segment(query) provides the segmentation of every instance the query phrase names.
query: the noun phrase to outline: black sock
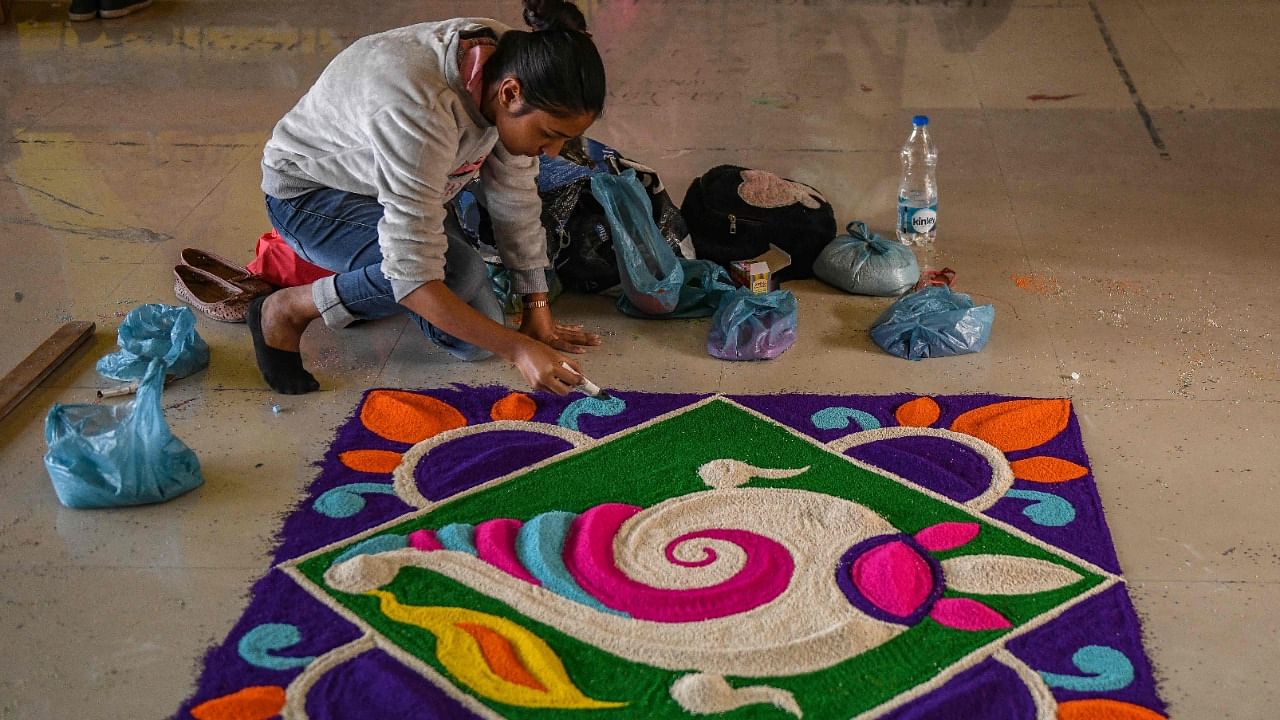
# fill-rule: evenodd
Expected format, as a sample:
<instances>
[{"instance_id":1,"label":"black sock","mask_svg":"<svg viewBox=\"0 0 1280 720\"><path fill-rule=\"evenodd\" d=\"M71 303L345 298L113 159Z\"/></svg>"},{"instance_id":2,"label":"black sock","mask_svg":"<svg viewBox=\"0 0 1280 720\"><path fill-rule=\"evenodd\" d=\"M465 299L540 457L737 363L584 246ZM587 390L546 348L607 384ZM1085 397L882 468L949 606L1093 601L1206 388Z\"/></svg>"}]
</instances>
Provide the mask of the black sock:
<instances>
[{"instance_id":1,"label":"black sock","mask_svg":"<svg viewBox=\"0 0 1280 720\"><path fill-rule=\"evenodd\" d=\"M300 353L281 350L269 346L263 337L261 311L263 304L268 296L260 296L250 303L247 314L246 321L251 333L257 364L267 384L278 393L292 395L308 393L319 389L319 382L303 367Z\"/></svg>"}]
</instances>

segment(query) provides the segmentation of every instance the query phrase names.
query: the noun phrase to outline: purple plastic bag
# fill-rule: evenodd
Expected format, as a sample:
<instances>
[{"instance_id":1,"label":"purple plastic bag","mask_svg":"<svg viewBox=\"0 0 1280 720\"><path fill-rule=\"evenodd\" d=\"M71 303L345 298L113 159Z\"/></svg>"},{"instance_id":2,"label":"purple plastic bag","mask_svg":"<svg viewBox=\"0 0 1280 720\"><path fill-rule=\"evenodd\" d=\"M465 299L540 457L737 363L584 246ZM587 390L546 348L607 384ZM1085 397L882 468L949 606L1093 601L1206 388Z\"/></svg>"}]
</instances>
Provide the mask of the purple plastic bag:
<instances>
[{"instance_id":1,"label":"purple plastic bag","mask_svg":"<svg viewBox=\"0 0 1280 720\"><path fill-rule=\"evenodd\" d=\"M708 337L707 348L710 355L724 360L760 360L777 358L795 343L798 312L796 297L789 291L781 290L756 295L743 287L723 297L712 319L712 327Z\"/></svg>"}]
</instances>

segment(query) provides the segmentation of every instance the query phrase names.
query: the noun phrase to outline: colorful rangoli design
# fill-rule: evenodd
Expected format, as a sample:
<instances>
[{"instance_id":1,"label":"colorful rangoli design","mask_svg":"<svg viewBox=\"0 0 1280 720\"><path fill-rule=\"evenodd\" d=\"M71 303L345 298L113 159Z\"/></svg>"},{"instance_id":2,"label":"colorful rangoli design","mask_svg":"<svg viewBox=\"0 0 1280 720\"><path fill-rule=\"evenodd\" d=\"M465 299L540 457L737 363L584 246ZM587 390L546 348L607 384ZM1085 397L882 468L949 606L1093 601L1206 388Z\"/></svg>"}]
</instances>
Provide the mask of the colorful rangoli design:
<instances>
[{"instance_id":1,"label":"colorful rangoli design","mask_svg":"<svg viewBox=\"0 0 1280 720\"><path fill-rule=\"evenodd\" d=\"M639 717L1149 720L1164 717L1068 400L964 396L700 396L622 393L610 401L532 396L492 387L423 391L373 390L341 429L306 500L286 521L273 570L255 586L249 609L223 645L210 651L198 689L178 717L208 720L458 717Z\"/></svg>"}]
</instances>

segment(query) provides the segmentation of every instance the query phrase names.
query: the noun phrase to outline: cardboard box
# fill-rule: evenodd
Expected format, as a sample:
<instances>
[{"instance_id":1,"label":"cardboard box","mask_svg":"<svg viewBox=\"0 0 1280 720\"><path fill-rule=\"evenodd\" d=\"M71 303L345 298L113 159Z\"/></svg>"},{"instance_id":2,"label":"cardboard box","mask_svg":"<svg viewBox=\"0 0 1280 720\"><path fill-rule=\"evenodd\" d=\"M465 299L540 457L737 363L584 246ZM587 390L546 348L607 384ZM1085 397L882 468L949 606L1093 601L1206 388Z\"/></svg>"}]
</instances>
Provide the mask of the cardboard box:
<instances>
[{"instance_id":1,"label":"cardboard box","mask_svg":"<svg viewBox=\"0 0 1280 720\"><path fill-rule=\"evenodd\" d=\"M791 264L791 258L789 254L771 243L768 251L755 258L732 262L729 269L731 278L737 285L749 288L753 294L764 294L773 289L772 276Z\"/></svg>"}]
</instances>

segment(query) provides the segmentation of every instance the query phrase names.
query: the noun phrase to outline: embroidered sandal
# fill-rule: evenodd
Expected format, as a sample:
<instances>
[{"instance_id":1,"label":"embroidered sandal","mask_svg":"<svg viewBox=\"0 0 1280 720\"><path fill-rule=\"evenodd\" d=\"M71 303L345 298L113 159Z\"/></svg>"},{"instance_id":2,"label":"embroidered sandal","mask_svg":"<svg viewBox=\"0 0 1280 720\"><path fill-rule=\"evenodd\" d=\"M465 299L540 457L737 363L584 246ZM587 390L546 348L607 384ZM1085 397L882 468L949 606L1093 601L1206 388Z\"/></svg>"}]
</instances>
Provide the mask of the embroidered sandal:
<instances>
[{"instance_id":1,"label":"embroidered sandal","mask_svg":"<svg viewBox=\"0 0 1280 720\"><path fill-rule=\"evenodd\" d=\"M203 314L217 321L233 323L245 323L249 302L258 295L208 272L188 265L179 265L174 267L175 284L174 291L178 298Z\"/></svg>"},{"instance_id":2,"label":"embroidered sandal","mask_svg":"<svg viewBox=\"0 0 1280 720\"><path fill-rule=\"evenodd\" d=\"M213 253L194 248L186 248L180 252L180 263L208 273L249 293L253 296L267 294L274 291L274 287L258 276L250 272L244 267Z\"/></svg>"}]
</instances>

